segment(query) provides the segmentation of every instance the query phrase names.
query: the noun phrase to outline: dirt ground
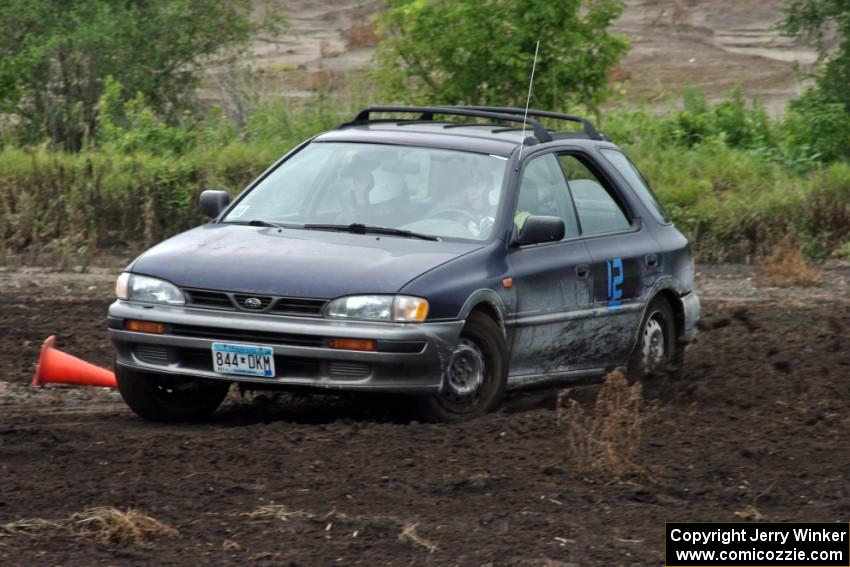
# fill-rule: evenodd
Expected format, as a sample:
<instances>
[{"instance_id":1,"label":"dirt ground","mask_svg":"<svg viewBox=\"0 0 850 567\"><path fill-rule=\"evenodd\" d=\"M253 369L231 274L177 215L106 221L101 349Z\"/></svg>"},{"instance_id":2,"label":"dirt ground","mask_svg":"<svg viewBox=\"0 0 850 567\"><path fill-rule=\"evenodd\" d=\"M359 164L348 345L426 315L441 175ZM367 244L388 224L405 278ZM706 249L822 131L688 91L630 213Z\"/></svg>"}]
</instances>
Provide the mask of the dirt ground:
<instances>
[{"instance_id":1,"label":"dirt ground","mask_svg":"<svg viewBox=\"0 0 850 567\"><path fill-rule=\"evenodd\" d=\"M679 520L733 521L756 511L768 520L846 521L850 514L850 455L843 447L850 432L850 305L845 268L829 270L826 286L787 290L756 288L749 267L701 268L699 280L705 304L699 339L689 352L686 375L679 383L657 380L646 383L646 402L659 405L646 430L636 459L649 474L618 483L580 475L567 455L565 430L556 424L555 389L514 396L501 412L470 423L452 426L419 424L370 400L344 400L328 397L281 398L232 396L210 424L154 425L135 418L114 393L100 389L28 388L40 342L54 332L62 349L104 366L112 357L103 324L113 278L109 269L86 275L15 269L0 270L0 369L0 565L64 564L157 565L235 564L314 565L580 565L635 566L660 565L663 522ZM178 529L179 537L153 540L146 546L93 543L58 527L31 535L11 535L5 524L35 517L60 523L75 513L97 506L133 507ZM583 386L571 394L588 405L598 386ZM248 515L271 504L278 517L266 519ZM400 537L410 527L419 538Z\"/></svg>"},{"instance_id":2,"label":"dirt ground","mask_svg":"<svg viewBox=\"0 0 850 567\"><path fill-rule=\"evenodd\" d=\"M847 521L850 514L850 454L843 447L850 431L850 300L847 268L829 269L823 287L790 290L758 287L749 267L703 267L698 281L705 308L698 342L689 350L685 378L675 383L656 379L645 384L646 404L658 408L646 427L637 458L648 474L618 483L582 476L567 455L566 431L556 423L555 389L513 396L501 412L470 423L452 426L419 424L376 400L309 397L231 396L210 424L154 425L137 419L114 392L98 389L28 388L40 344L49 334L57 334L59 348L95 363L109 366L112 356L105 330L105 309L111 300L114 269L82 274L0 267L0 565L185 565L218 564L301 565L645 566L661 564L663 522L681 520L731 521L761 516L768 520ZM704 88L715 99L738 84L776 111L801 90L792 61L808 65L815 59L812 50L782 38L772 29L786 0L632 0L615 28L629 37L633 47L618 71L623 96L661 105L688 83ZM319 87L345 97L351 81L368 66L373 46L349 44L351 28L364 25L380 4L377 0L281 0L292 26L284 36L258 42L246 62L248 73L213 74L204 86L205 99L237 103L261 92L305 98ZM147 546L95 543L68 532L69 516L95 506L133 507L178 529L178 537L152 540ZM15 534L8 524L38 517L58 525L28 534ZM599 386L583 386L571 393L588 406ZM277 513L272 519L255 514L262 509Z\"/></svg>"},{"instance_id":3,"label":"dirt ground","mask_svg":"<svg viewBox=\"0 0 850 567\"><path fill-rule=\"evenodd\" d=\"M759 98L771 113L780 113L787 101L801 93L804 84L794 65L799 64L801 73L807 71L816 59L816 52L804 43L784 37L775 29L787 0L629 0L623 14L613 26L612 32L626 35L632 48L614 73L617 93L630 101L646 101L659 111L680 103L683 86L692 85L704 89L711 100L718 100L739 85L748 96ZM238 66L248 72L214 72L209 75L202 91L203 98L240 109L249 93L306 100L318 88L344 100L364 89L364 72L371 64L376 39L371 32L371 18L384 5L378 0L278 0L280 10L289 18L289 28L276 37L264 37L256 41Z\"/></svg>"}]
</instances>

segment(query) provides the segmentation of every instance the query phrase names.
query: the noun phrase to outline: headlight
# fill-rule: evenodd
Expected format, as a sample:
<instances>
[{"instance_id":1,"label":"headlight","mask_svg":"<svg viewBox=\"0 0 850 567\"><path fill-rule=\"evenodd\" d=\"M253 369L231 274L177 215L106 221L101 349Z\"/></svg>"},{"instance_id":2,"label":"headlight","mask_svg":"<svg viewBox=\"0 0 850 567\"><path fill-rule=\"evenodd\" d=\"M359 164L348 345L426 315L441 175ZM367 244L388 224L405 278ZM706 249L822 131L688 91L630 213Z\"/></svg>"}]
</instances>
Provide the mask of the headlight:
<instances>
[{"instance_id":1,"label":"headlight","mask_svg":"<svg viewBox=\"0 0 850 567\"><path fill-rule=\"evenodd\" d=\"M155 303L162 303L172 305L185 305L185 299L180 289L168 282L154 278L124 272L119 277L116 283L116 295L119 299Z\"/></svg>"},{"instance_id":2,"label":"headlight","mask_svg":"<svg viewBox=\"0 0 850 567\"><path fill-rule=\"evenodd\" d=\"M406 322L422 322L427 317L429 304L427 300L417 297L398 295L361 295L340 298L332 301L328 305L324 314L328 317Z\"/></svg>"}]
</instances>

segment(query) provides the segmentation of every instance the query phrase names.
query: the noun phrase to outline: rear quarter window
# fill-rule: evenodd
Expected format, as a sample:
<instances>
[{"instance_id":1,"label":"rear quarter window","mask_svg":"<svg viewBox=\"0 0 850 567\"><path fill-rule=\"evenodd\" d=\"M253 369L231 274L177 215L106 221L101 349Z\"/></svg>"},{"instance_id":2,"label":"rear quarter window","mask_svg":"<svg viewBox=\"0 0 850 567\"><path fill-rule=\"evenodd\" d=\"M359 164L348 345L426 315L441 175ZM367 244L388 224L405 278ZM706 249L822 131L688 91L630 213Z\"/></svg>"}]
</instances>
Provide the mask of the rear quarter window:
<instances>
[{"instance_id":1,"label":"rear quarter window","mask_svg":"<svg viewBox=\"0 0 850 567\"><path fill-rule=\"evenodd\" d=\"M620 151L611 149L600 149L603 155L626 180L630 187L635 191L639 198L648 209L653 217L659 222L663 224L670 224L671 218L662 206L653 192L648 183L639 171L624 153Z\"/></svg>"}]
</instances>

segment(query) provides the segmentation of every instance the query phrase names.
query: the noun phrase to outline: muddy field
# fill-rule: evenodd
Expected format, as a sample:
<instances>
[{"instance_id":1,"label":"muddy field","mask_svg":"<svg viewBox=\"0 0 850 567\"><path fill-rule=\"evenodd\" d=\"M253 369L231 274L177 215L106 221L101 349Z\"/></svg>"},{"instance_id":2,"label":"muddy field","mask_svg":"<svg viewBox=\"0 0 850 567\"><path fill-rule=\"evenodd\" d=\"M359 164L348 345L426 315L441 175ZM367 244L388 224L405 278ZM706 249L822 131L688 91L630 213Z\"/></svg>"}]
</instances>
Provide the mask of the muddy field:
<instances>
[{"instance_id":1,"label":"muddy field","mask_svg":"<svg viewBox=\"0 0 850 567\"><path fill-rule=\"evenodd\" d=\"M659 379L646 384L646 398L660 407L645 431L637 459L648 474L621 483L580 476L567 456L565 430L556 424L554 390L514 397L500 413L460 426L422 425L370 401L306 398L232 397L209 425L156 425L139 421L112 393L100 390L27 389L40 343L48 334L57 333L59 347L97 363L109 365L111 355L103 325L112 276L58 277L51 283L43 273L0 272L0 346L0 565L128 564L421 565L609 565L660 565L663 522L678 520L731 521L762 516L769 520L846 521L850 515L850 455L845 447L850 431L850 300L845 283L807 290L757 290L745 268L705 271L700 282L706 302L698 343L690 351L685 379L672 384ZM178 529L178 537L153 539L147 547L96 543L55 528L14 536L2 525L35 517L61 523L74 513L96 506L133 507ZM572 391L584 403L592 402L597 386L585 386ZM276 517L264 518L253 513L271 504ZM826 279L844 282L837 271Z\"/></svg>"}]
</instances>

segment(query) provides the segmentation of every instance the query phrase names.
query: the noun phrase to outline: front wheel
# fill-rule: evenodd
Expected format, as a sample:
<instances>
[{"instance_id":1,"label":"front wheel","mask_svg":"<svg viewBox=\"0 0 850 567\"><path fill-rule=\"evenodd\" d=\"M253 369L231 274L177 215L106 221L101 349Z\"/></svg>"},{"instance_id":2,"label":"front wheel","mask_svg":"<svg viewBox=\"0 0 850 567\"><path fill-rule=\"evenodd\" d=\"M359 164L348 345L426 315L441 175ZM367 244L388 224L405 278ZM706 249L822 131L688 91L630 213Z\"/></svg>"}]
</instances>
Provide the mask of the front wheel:
<instances>
[{"instance_id":1,"label":"front wheel","mask_svg":"<svg viewBox=\"0 0 850 567\"><path fill-rule=\"evenodd\" d=\"M420 409L426 419L444 422L457 422L472 419L496 409L502 402L507 380L507 350L504 337L498 325L493 319L481 312L473 312L467 320L443 377L443 391L439 394L420 399Z\"/></svg>"},{"instance_id":2,"label":"front wheel","mask_svg":"<svg viewBox=\"0 0 850 567\"><path fill-rule=\"evenodd\" d=\"M116 367L116 378L119 391L126 404L140 417L153 421L194 421L207 418L216 410L226 396L230 386L229 382L198 379L194 378L141 372L121 367Z\"/></svg>"}]
</instances>

